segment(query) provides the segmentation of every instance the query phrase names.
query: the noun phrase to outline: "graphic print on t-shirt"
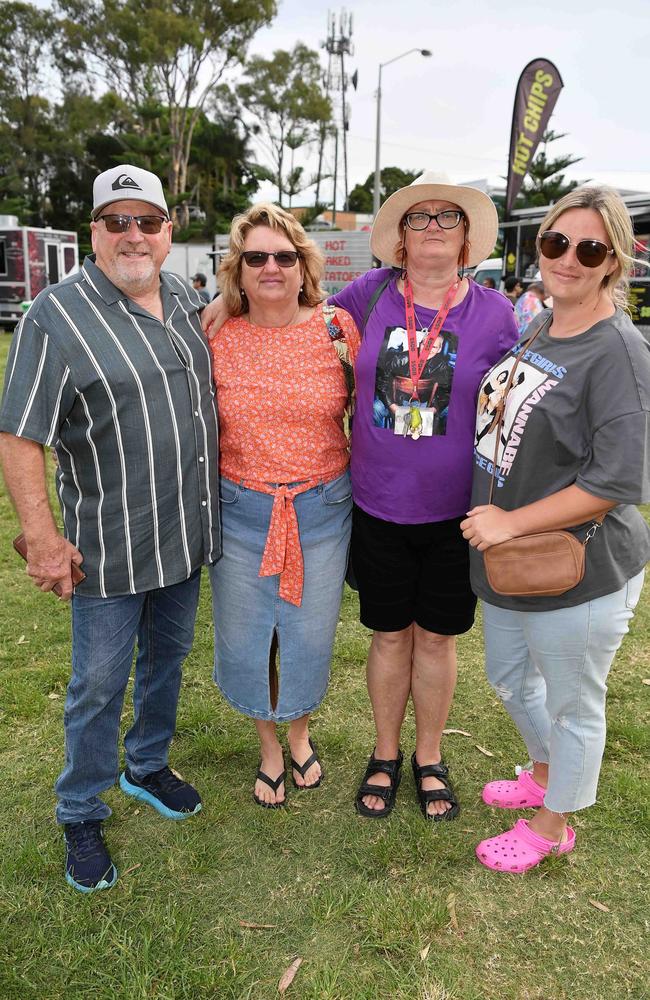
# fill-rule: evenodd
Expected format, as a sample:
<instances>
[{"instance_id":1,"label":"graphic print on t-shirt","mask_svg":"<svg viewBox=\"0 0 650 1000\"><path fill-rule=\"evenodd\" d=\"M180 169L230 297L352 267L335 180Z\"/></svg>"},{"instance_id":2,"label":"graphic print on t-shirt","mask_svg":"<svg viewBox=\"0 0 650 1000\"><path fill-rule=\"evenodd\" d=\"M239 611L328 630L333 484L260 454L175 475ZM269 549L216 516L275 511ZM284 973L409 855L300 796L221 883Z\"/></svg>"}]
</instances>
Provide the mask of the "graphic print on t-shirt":
<instances>
[{"instance_id":1,"label":"graphic print on t-shirt","mask_svg":"<svg viewBox=\"0 0 650 1000\"><path fill-rule=\"evenodd\" d=\"M397 406L416 405L434 409L433 435L445 435L458 347L458 336L443 329L432 345L418 385L417 403L411 402L413 387L410 376L407 331L403 326L387 327L377 360L373 409L373 425L393 431L395 422L395 410ZM428 330L418 330L417 343L419 348Z\"/></svg>"},{"instance_id":2,"label":"graphic print on t-shirt","mask_svg":"<svg viewBox=\"0 0 650 1000\"><path fill-rule=\"evenodd\" d=\"M515 458L529 416L533 408L558 382L557 378L549 377L548 371L544 371L524 360L520 360L505 403L505 410L497 450L497 464L501 475L507 475ZM487 373L479 388L475 444L475 459L482 467L486 467L486 461L491 465L495 457L496 437L498 427L499 405L503 401L511 371L516 359L510 355Z\"/></svg>"}]
</instances>

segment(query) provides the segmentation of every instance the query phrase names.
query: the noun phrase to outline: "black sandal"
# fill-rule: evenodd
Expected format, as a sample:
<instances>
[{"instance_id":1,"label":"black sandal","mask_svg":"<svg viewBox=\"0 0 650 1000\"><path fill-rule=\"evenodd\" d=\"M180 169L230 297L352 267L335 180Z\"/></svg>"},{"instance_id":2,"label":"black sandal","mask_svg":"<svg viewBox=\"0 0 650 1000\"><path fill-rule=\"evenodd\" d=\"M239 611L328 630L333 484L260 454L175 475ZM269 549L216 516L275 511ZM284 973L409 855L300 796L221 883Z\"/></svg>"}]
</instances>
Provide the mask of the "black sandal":
<instances>
[{"instance_id":1,"label":"black sandal","mask_svg":"<svg viewBox=\"0 0 650 1000\"><path fill-rule=\"evenodd\" d=\"M426 820L435 821L447 821L452 820L460 814L460 806L455 796L452 784L448 777L449 769L443 762L419 766L414 752L411 759L417 794L421 810ZM428 810L428 804L435 801L448 801L452 807L440 814L436 813L430 814ZM426 790L422 789L422 780L428 777L435 777L444 784L445 788Z\"/></svg>"},{"instance_id":2,"label":"black sandal","mask_svg":"<svg viewBox=\"0 0 650 1000\"><path fill-rule=\"evenodd\" d=\"M398 758L391 760L382 760L376 759L373 751L356 796L355 805L357 812L361 815L368 818L383 818L389 815L395 804L397 792L401 779L401 771L403 759L402 751L398 749ZM371 809L363 803L363 796L373 795L382 799L384 803L384 808L380 810ZM369 783L369 778L376 773L385 773L391 780L391 785L385 786Z\"/></svg>"},{"instance_id":3,"label":"black sandal","mask_svg":"<svg viewBox=\"0 0 650 1000\"><path fill-rule=\"evenodd\" d=\"M309 745L312 752L305 762L301 765L291 756L291 768L296 770L304 778L306 773L314 763L321 764L315 745L309 736ZM321 765L321 773L319 777L316 781L309 785L305 784L301 785L297 784L292 773L292 781L295 788L300 791L314 789L320 786L324 777L324 773Z\"/></svg>"},{"instance_id":4,"label":"black sandal","mask_svg":"<svg viewBox=\"0 0 650 1000\"><path fill-rule=\"evenodd\" d=\"M281 772L277 779L272 779L259 768L256 774L256 780L259 779L269 787L276 793L280 785L286 778L286 769ZM267 809L276 809L285 807L286 803L286 787L285 789L285 799L281 802L270 803L262 800L253 792L253 800L260 806Z\"/></svg>"}]
</instances>

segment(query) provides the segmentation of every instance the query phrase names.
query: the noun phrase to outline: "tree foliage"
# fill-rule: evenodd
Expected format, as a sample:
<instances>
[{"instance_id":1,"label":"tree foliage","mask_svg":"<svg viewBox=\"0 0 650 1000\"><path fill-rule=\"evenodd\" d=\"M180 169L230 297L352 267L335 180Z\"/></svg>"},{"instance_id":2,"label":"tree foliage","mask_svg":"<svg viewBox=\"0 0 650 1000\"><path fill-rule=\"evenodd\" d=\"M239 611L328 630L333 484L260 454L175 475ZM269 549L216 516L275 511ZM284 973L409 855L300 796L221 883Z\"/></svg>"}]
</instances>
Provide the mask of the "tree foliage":
<instances>
[{"instance_id":1,"label":"tree foliage","mask_svg":"<svg viewBox=\"0 0 650 1000\"><path fill-rule=\"evenodd\" d=\"M270 159L270 173L278 190L278 202L282 204L284 192L294 193L309 186L311 182L303 183L302 168L294 168L285 176L286 148L297 148L316 138L318 126L330 121L332 113L330 101L322 92L321 69L317 53L298 42L292 51L276 50L270 59L255 57L249 61L244 79L237 89L238 96L247 112L258 124L257 138Z\"/></svg>"},{"instance_id":2,"label":"tree foliage","mask_svg":"<svg viewBox=\"0 0 650 1000\"><path fill-rule=\"evenodd\" d=\"M0 30L6 50L12 57L3 61L0 71L0 194L5 210L22 214L31 222L37 224L43 217L43 203L44 195L42 175L52 137L52 125L49 102L41 95L47 84L43 68L47 63L47 56L52 40L52 27L45 13L26 3L11 3L0 4Z\"/></svg>"},{"instance_id":3,"label":"tree foliage","mask_svg":"<svg viewBox=\"0 0 650 1000\"><path fill-rule=\"evenodd\" d=\"M544 206L556 201L577 186L578 181L565 181L564 170L571 165L581 161L582 157L568 155L551 158L548 151L548 145L565 137L567 133L557 133L552 130L546 130L542 135L540 149L531 163L516 202L517 208Z\"/></svg>"},{"instance_id":4,"label":"tree foliage","mask_svg":"<svg viewBox=\"0 0 650 1000\"><path fill-rule=\"evenodd\" d=\"M156 168L156 153L164 150L166 162L164 169L173 203L180 204L179 220L183 226L189 221L184 197L188 192L189 168L194 131L210 95L228 68L243 61L248 43L259 28L270 22L276 12L276 0L57 0L63 16L62 27L64 42L58 49L58 64L67 71L83 76L89 83L96 75L131 108L140 112L138 125L143 143L143 154L150 168Z\"/></svg>"},{"instance_id":5,"label":"tree foliage","mask_svg":"<svg viewBox=\"0 0 650 1000\"><path fill-rule=\"evenodd\" d=\"M423 172L420 170L408 171L395 167L386 167L380 171L380 201L381 205L392 194L399 189L412 183ZM355 186L350 193L346 207L350 211L366 214L371 214L373 210L373 197L375 176L373 171L363 184Z\"/></svg>"}]
</instances>

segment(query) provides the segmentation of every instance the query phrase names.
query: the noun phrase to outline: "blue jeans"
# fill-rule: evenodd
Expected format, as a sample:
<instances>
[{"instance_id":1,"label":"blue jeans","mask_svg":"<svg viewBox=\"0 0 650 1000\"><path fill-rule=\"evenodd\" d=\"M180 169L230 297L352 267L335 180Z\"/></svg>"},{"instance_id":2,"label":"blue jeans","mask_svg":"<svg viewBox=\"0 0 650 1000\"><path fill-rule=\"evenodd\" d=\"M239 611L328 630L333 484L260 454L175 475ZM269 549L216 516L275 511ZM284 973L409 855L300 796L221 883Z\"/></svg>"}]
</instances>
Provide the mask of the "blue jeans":
<instances>
[{"instance_id":1,"label":"blue jeans","mask_svg":"<svg viewBox=\"0 0 650 1000\"><path fill-rule=\"evenodd\" d=\"M548 809L558 812L570 812L590 806L595 800L606 735L605 704L608 672L628 627L641 593L644 577L643 570L616 592L576 606L541 612L522 612L500 608L483 602L483 612L487 677L520 732L532 761L549 764L548 787L544 802Z\"/></svg>"},{"instance_id":2,"label":"blue jeans","mask_svg":"<svg viewBox=\"0 0 650 1000\"><path fill-rule=\"evenodd\" d=\"M119 728L124 696L131 669L136 639L138 646L133 697L134 721L125 738L126 764L137 779L167 765L168 751L175 729L177 707L183 663L192 646L200 583L200 570L179 584L139 594L108 598L72 596L72 676L68 686L64 716L65 738L65 766L55 785L58 801L56 816L60 824L108 818L112 810L97 796L115 783L119 770Z\"/></svg>"}]
</instances>

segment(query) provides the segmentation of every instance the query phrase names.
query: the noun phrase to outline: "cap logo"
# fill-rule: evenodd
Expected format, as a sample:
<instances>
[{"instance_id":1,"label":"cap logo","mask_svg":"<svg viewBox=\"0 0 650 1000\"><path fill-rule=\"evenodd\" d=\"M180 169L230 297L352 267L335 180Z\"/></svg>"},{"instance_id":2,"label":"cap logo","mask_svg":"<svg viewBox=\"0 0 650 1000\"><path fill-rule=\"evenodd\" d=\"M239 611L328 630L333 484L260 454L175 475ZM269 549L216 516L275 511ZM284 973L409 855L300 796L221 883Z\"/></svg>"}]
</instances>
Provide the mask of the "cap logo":
<instances>
[{"instance_id":1,"label":"cap logo","mask_svg":"<svg viewBox=\"0 0 650 1000\"><path fill-rule=\"evenodd\" d=\"M142 191L142 189L131 177L126 174L122 174L112 183L112 189L114 191L127 188Z\"/></svg>"}]
</instances>

